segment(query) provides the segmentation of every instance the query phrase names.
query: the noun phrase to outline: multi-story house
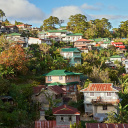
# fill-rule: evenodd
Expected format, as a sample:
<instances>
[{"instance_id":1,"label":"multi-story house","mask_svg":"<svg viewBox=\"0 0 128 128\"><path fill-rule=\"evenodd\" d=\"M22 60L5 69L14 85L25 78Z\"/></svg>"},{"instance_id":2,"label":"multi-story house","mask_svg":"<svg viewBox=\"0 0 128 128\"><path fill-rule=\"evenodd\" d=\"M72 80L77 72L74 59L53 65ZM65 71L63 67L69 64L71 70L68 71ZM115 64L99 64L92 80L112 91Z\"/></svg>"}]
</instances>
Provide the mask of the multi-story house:
<instances>
[{"instance_id":1,"label":"multi-story house","mask_svg":"<svg viewBox=\"0 0 128 128\"><path fill-rule=\"evenodd\" d=\"M81 51L77 48L65 48L61 49L61 50L60 54L66 59L70 59L70 64L74 66L76 64L81 64Z\"/></svg>"},{"instance_id":2,"label":"multi-story house","mask_svg":"<svg viewBox=\"0 0 128 128\"><path fill-rule=\"evenodd\" d=\"M19 44L23 47L28 47L28 38L26 37L21 37L21 34L19 33L10 33L12 34L7 34L6 37L7 40L9 40L13 41L18 44Z\"/></svg>"},{"instance_id":3,"label":"multi-story house","mask_svg":"<svg viewBox=\"0 0 128 128\"><path fill-rule=\"evenodd\" d=\"M23 29L31 29L31 26L33 25L25 24L19 24L21 25L16 25L18 28Z\"/></svg>"},{"instance_id":4,"label":"multi-story house","mask_svg":"<svg viewBox=\"0 0 128 128\"><path fill-rule=\"evenodd\" d=\"M114 107L118 106L119 100L118 93L119 91L114 88L112 83L90 83L88 87L83 89L83 90L80 91L83 92L84 96L84 100L85 112L86 114L90 114L92 113L94 117L98 117L100 121L101 116L102 118L102 119L106 117L105 114L109 112L113 111L117 113L117 109Z\"/></svg>"},{"instance_id":5,"label":"multi-story house","mask_svg":"<svg viewBox=\"0 0 128 128\"><path fill-rule=\"evenodd\" d=\"M124 44L122 43L124 42L113 42L112 40L111 45L115 46L117 51L119 52L126 53L127 50Z\"/></svg>"},{"instance_id":6,"label":"multi-story house","mask_svg":"<svg viewBox=\"0 0 128 128\"><path fill-rule=\"evenodd\" d=\"M52 39L56 41L72 42L73 42L77 40L82 38L83 34L79 33L73 33L66 30L62 30L64 29L60 30L50 30L45 32L43 31L38 33L38 37L42 39L48 39L46 38L51 39Z\"/></svg>"},{"instance_id":7,"label":"multi-story house","mask_svg":"<svg viewBox=\"0 0 128 128\"><path fill-rule=\"evenodd\" d=\"M77 92L77 86L80 82L80 77L81 73L76 73L64 70L52 70L52 71L46 74L44 74L45 78L45 81L46 85L51 86L57 85L61 87L65 92L64 93L68 94L70 93Z\"/></svg>"},{"instance_id":8,"label":"multi-story house","mask_svg":"<svg viewBox=\"0 0 128 128\"><path fill-rule=\"evenodd\" d=\"M90 43L93 41L91 40L84 39L80 39L76 41L75 40L74 47L76 47L82 51L83 52L88 53L88 50L91 50L91 46L94 44Z\"/></svg>"}]
</instances>

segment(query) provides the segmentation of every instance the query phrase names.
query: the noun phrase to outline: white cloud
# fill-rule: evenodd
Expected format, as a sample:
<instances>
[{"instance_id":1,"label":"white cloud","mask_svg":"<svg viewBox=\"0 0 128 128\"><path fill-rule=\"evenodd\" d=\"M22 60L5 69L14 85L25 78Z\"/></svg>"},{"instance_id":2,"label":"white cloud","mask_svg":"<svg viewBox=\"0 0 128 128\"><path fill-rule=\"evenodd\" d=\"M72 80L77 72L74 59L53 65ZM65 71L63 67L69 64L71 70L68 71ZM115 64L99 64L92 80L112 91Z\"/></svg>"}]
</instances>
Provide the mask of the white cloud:
<instances>
[{"instance_id":1,"label":"white cloud","mask_svg":"<svg viewBox=\"0 0 128 128\"><path fill-rule=\"evenodd\" d=\"M7 18L11 19L12 20L30 21L31 19L31 22L36 23L38 22L39 24L42 20L43 22L44 14L39 8L38 8L33 4L31 3L27 0L0 0L0 9L2 9L5 13Z\"/></svg>"},{"instance_id":2,"label":"white cloud","mask_svg":"<svg viewBox=\"0 0 128 128\"><path fill-rule=\"evenodd\" d=\"M83 14L83 13L79 7L75 6L62 6L64 7L55 8L52 10L52 14L50 15L58 17L59 19L68 20L68 18L72 15L79 14Z\"/></svg>"},{"instance_id":3,"label":"white cloud","mask_svg":"<svg viewBox=\"0 0 128 128\"><path fill-rule=\"evenodd\" d=\"M106 18L110 20L123 19L128 19L128 16L118 15L89 15L94 19L99 19Z\"/></svg>"},{"instance_id":4,"label":"white cloud","mask_svg":"<svg viewBox=\"0 0 128 128\"><path fill-rule=\"evenodd\" d=\"M89 10L100 10L100 8L95 6L89 5L85 3L85 5L84 3L81 7L84 9Z\"/></svg>"}]
</instances>

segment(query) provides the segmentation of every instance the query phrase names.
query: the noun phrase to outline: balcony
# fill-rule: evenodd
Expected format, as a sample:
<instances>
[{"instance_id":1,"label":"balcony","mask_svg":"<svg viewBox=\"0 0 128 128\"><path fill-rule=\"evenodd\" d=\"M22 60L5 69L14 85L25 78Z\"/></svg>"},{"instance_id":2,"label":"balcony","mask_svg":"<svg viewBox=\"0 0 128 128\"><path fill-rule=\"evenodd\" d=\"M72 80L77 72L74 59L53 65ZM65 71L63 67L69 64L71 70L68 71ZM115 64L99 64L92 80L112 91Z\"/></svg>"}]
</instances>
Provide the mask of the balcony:
<instances>
[{"instance_id":1,"label":"balcony","mask_svg":"<svg viewBox=\"0 0 128 128\"><path fill-rule=\"evenodd\" d=\"M106 104L111 105L116 105L121 101L118 99L115 100L111 99L102 99L101 97L97 97L97 99L92 99L91 103L94 105L102 105Z\"/></svg>"}]
</instances>

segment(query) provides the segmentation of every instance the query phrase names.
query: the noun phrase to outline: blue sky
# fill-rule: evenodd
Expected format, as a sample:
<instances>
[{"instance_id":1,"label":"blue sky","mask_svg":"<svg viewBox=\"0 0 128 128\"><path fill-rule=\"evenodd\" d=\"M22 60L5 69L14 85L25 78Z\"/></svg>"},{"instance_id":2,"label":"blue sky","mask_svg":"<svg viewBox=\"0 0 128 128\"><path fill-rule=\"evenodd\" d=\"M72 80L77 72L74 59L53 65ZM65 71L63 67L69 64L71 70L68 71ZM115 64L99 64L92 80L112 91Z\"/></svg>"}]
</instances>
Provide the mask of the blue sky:
<instances>
[{"instance_id":1,"label":"blue sky","mask_svg":"<svg viewBox=\"0 0 128 128\"><path fill-rule=\"evenodd\" d=\"M2 9L5 13L7 18L8 18L13 24L14 20L20 21L31 24L35 27L37 26L38 27L42 25L44 19L45 19L52 15L52 16L56 16L60 19L62 19L66 22L64 24L65 26L68 21L68 19L70 15L74 15L80 13L86 15L88 20L92 19L96 19L107 18L111 22L113 27L118 27L121 21L124 21L128 19L128 9L127 4L128 6L128 1L126 0L80 0L0 0L0 9Z\"/></svg>"}]
</instances>

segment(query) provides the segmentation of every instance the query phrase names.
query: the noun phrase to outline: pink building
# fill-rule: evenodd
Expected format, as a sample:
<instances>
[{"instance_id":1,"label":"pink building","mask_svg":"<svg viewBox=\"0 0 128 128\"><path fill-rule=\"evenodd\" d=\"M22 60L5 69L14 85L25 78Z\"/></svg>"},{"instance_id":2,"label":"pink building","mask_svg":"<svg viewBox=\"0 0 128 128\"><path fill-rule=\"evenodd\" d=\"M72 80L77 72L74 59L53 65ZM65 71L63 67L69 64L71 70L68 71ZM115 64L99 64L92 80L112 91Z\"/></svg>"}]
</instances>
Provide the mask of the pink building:
<instances>
[{"instance_id":1,"label":"pink building","mask_svg":"<svg viewBox=\"0 0 128 128\"><path fill-rule=\"evenodd\" d=\"M81 73L76 73L64 70L52 70L52 71L44 75L45 77L45 81L46 85L51 86L57 85L61 87L65 92L65 93L76 92L77 90L77 86L80 82L80 77Z\"/></svg>"}]
</instances>

